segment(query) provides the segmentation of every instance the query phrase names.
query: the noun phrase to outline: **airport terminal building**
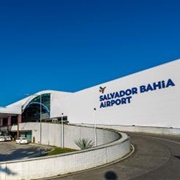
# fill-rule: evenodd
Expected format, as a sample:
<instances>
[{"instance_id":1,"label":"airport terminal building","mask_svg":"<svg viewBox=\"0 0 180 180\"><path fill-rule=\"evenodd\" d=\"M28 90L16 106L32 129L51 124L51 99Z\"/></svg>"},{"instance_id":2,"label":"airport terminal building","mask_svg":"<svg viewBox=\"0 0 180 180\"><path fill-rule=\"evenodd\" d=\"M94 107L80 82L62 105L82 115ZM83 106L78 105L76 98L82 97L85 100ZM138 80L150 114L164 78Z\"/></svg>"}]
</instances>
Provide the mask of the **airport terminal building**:
<instances>
[{"instance_id":1,"label":"airport terminal building","mask_svg":"<svg viewBox=\"0 0 180 180\"><path fill-rule=\"evenodd\" d=\"M158 66L133 74L88 88L74 93L49 90L38 92L30 96L13 103L5 107L0 107L0 126L2 130L20 123L31 122L62 120L62 118L72 124L87 124L107 126L115 128L122 127L138 127L145 128L150 127L159 128L180 129L180 63L180 59Z\"/></svg>"}]
</instances>

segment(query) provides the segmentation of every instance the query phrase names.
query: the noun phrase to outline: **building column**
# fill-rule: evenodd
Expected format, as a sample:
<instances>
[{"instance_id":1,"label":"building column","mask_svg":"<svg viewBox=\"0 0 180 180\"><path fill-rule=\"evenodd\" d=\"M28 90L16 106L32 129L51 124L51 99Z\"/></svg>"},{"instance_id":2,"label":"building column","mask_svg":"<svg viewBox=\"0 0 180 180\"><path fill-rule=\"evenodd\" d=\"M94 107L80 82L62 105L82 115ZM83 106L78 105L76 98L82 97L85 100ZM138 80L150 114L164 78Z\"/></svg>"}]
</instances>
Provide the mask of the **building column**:
<instances>
[{"instance_id":1,"label":"building column","mask_svg":"<svg viewBox=\"0 0 180 180\"><path fill-rule=\"evenodd\" d=\"M3 118L0 118L0 125L2 128L3 124Z\"/></svg>"},{"instance_id":2,"label":"building column","mask_svg":"<svg viewBox=\"0 0 180 180\"><path fill-rule=\"evenodd\" d=\"M8 121L7 125L10 126L11 126L11 116L8 117Z\"/></svg>"},{"instance_id":3,"label":"building column","mask_svg":"<svg viewBox=\"0 0 180 180\"><path fill-rule=\"evenodd\" d=\"M21 123L22 121L22 115L20 114L18 114L18 123Z\"/></svg>"}]
</instances>

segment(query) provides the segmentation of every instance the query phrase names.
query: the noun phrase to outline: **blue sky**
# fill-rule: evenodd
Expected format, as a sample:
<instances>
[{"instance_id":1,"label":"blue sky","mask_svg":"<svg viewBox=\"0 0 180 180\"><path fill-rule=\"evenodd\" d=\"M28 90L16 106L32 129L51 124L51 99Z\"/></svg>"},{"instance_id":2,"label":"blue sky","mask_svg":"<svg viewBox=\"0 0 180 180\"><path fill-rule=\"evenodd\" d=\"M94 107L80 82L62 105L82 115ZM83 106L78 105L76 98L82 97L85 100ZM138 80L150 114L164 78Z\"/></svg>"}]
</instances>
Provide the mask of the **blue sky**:
<instances>
[{"instance_id":1,"label":"blue sky","mask_svg":"<svg viewBox=\"0 0 180 180\"><path fill-rule=\"evenodd\" d=\"M31 0L23 1L5 0L0 2L0 51L1 73L1 82L0 105L7 105L24 97L28 94L32 94L47 89L73 92L124 76L159 65L179 58L180 50L180 0L151 0L147 1L141 0L51 0Z\"/></svg>"}]
</instances>

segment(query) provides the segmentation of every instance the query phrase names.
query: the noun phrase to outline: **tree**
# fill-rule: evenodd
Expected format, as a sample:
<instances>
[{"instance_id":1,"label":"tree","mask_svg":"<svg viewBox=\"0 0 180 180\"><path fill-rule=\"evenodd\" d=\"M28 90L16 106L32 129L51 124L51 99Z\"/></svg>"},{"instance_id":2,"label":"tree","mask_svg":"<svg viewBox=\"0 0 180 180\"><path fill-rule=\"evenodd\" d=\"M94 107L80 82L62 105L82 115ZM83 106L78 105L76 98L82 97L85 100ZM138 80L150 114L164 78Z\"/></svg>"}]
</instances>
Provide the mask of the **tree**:
<instances>
[{"instance_id":1,"label":"tree","mask_svg":"<svg viewBox=\"0 0 180 180\"><path fill-rule=\"evenodd\" d=\"M82 139L80 138L79 140L75 141L75 143L81 150L88 149L94 146L94 142L91 140L83 138Z\"/></svg>"}]
</instances>

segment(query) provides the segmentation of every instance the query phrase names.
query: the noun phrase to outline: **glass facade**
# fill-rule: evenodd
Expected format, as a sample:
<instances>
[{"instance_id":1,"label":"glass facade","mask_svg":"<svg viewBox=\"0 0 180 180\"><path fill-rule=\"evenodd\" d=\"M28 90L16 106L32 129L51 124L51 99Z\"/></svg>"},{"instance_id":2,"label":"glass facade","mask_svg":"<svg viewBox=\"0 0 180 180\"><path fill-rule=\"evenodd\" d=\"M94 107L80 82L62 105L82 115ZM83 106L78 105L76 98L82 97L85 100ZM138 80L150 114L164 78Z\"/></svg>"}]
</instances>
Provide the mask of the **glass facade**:
<instances>
[{"instance_id":1,"label":"glass facade","mask_svg":"<svg viewBox=\"0 0 180 180\"><path fill-rule=\"evenodd\" d=\"M42 120L50 118L50 103L51 95L50 93L46 93L38 96L31 100L24 110L22 114L22 122L39 122L41 118L41 120Z\"/></svg>"}]
</instances>

